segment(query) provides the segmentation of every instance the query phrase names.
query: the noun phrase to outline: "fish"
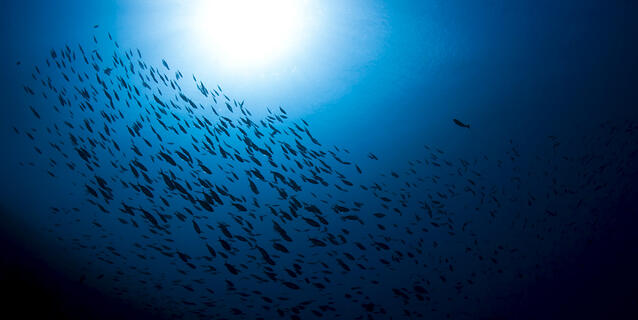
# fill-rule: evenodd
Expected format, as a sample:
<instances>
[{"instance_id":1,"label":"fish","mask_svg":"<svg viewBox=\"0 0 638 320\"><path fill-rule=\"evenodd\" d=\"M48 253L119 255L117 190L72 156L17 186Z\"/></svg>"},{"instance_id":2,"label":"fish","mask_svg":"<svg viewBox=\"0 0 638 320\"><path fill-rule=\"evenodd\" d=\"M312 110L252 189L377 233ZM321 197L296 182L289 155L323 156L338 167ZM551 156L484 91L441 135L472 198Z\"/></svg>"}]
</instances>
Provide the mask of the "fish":
<instances>
[{"instance_id":1,"label":"fish","mask_svg":"<svg viewBox=\"0 0 638 320\"><path fill-rule=\"evenodd\" d=\"M469 130L470 126L469 124L466 124L455 118L454 120L453 118L453 122L458 126L464 128L468 128Z\"/></svg>"},{"instance_id":2,"label":"fish","mask_svg":"<svg viewBox=\"0 0 638 320\"><path fill-rule=\"evenodd\" d=\"M379 160L376 154L323 144L307 121L292 119L283 107L267 108L263 116L253 115L249 105L192 75L192 82L162 58L161 65L145 61L139 49L122 50L109 34L107 44L97 30L91 48L63 46L43 53L44 60L22 86L27 125L12 128L17 140L28 143L34 159L25 159L19 164L29 171L37 167L54 186L64 186L85 205L74 208L52 208L46 227L53 229L75 224L88 227L82 238L66 239L70 232L58 232L65 247L88 255L92 268L105 274L113 291L129 299L130 282L138 281L149 294L153 312L177 310L182 317L222 318L230 314L250 318L347 318L358 312L367 312L361 318L442 318L456 300L477 307L476 290L492 279L511 281L536 277L539 271L524 269L541 255L501 240L496 228L487 235L478 225L507 226L508 232L520 234L539 252L553 252L551 227L561 232L561 239L580 239L575 231L601 222L598 218L581 225L571 220L564 208L578 208L579 212L596 212L587 199L574 199L580 190L589 190L592 195L611 198L613 191L630 190L629 186L606 183L605 174L631 174L630 162L616 163L608 160L614 154L634 155L636 144L619 142L635 140L636 123L600 126L610 134L582 141L598 141L588 154L565 154L565 141L557 136L547 137L548 152L535 154L547 171L519 165L526 152L513 140L502 155L451 155L445 148L426 145L410 154L402 166L378 168L370 162ZM496 167L507 182L492 179L488 167ZM562 171L576 170L577 182L564 179ZM530 177L546 182L542 188L524 182ZM404 281L392 287L389 281L400 272ZM455 125L469 129L470 125L453 118ZM96 275L83 278L88 282L98 279ZM241 308L225 303L242 302ZM91 245L92 238L104 245Z\"/></svg>"}]
</instances>

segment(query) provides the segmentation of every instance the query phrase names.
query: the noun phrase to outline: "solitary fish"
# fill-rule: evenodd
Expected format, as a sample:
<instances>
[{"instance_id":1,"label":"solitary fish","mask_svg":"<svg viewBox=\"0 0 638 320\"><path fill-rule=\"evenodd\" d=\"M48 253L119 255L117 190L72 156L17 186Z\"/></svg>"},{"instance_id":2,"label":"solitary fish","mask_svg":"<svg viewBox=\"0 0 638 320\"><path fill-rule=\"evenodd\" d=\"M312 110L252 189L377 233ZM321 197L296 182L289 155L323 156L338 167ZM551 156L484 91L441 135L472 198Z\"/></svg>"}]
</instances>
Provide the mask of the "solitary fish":
<instances>
[{"instance_id":1,"label":"solitary fish","mask_svg":"<svg viewBox=\"0 0 638 320\"><path fill-rule=\"evenodd\" d=\"M454 120L453 118L454 123L459 126L464 128L468 128L469 130L470 126L469 124L466 124L462 122L455 118Z\"/></svg>"}]
</instances>

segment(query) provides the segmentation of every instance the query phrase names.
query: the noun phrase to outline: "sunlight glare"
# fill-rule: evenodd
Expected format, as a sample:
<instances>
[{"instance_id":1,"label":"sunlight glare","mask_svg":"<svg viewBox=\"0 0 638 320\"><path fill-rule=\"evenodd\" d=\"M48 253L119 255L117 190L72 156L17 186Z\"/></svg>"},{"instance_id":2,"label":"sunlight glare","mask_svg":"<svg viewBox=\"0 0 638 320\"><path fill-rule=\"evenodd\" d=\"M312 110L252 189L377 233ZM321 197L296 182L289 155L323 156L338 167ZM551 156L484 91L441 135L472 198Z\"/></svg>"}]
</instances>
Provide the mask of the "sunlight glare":
<instances>
[{"instance_id":1,"label":"sunlight glare","mask_svg":"<svg viewBox=\"0 0 638 320\"><path fill-rule=\"evenodd\" d=\"M267 1L253 0L203 0L200 5L193 8L192 27L193 34L202 48L219 59L226 67L237 68L247 68L262 67L289 56L302 39L304 27L304 1L284 0L271 0Z\"/></svg>"}]
</instances>

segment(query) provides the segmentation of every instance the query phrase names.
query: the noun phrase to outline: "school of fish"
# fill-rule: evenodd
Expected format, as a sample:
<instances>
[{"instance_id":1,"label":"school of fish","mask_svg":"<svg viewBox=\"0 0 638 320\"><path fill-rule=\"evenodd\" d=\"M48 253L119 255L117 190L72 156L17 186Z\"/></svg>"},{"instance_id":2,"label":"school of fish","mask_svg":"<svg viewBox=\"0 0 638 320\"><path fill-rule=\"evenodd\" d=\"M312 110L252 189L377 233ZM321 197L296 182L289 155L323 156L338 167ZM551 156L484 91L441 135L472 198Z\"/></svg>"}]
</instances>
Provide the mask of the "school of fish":
<instances>
[{"instance_id":1,"label":"school of fish","mask_svg":"<svg viewBox=\"0 0 638 320\"><path fill-rule=\"evenodd\" d=\"M73 208L51 207L51 233L60 225L82 224L82 232L58 234L58 240L93 262L83 268L82 281L141 306L160 317L192 319L332 319L475 318L491 314L489 300L510 298L509 288L525 285L546 274L560 262L561 248L584 246L590 234L606 228L602 200L612 203L629 186L606 184L615 177L637 174L632 159L638 151L638 144L625 142L638 131L635 122L603 123L595 133L568 141L552 136L536 152L523 154L514 141L501 158L481 154L467 159L448 156L442 148L424 145L421 158L406 161L405 167L375 173L367 168L384 155L354 155L344 148L323 145L312 133L310 124L303 120L293 121L282 107L270 108L266 117L255 117L244 103L226 95L220 86L210 87L193 75L194 85L164 59L158 67L147 64L139 50L122 50L109 34L100 35L97 28L91 47L69 46L51 50L42 64L31 67L32 81L23 85L27 98L34 102L24 109L33 114L32 128L13 128L19 138L32 143L37 159L21 163L47 172L51 179L72 179L72 191L86 200ZM572 153L570 147L585 142L591 147ZM478 130L466 123L452 119L462 130Z\"/></svg>"}]
</instances>

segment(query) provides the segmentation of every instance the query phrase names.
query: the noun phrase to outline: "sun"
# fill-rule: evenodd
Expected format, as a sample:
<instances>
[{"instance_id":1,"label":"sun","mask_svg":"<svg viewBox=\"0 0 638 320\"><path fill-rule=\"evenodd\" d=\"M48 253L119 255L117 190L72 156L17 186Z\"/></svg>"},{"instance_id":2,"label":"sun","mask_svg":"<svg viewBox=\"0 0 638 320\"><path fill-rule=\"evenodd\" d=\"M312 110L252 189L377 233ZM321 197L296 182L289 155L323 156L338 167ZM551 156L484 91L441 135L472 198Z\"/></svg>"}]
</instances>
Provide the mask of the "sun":
<instances>
[{"instance_id":1,"label":"sun","mask_svg":"<svg viewBox=\"0 0 638 320\"><path fill-rule=\"evenodd\" d=\"M227 67L236 68L253 68L267 65L288 57L295 48L303 39L305 14L304 1L286 0L213 0L207 1L203 0L196 8L191 18L192 26L190 31L202 49L207 51Z\"/></svg>"}]
</instances>

